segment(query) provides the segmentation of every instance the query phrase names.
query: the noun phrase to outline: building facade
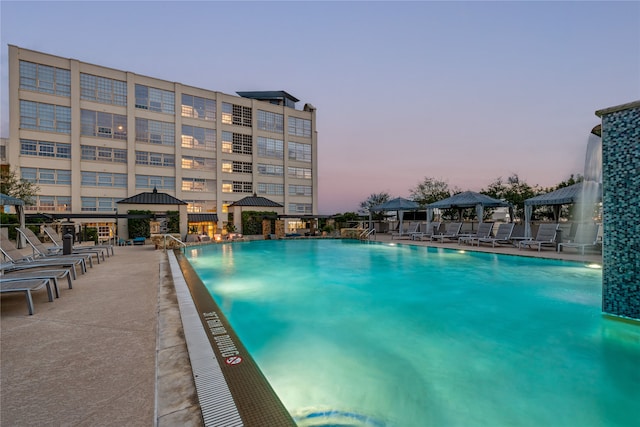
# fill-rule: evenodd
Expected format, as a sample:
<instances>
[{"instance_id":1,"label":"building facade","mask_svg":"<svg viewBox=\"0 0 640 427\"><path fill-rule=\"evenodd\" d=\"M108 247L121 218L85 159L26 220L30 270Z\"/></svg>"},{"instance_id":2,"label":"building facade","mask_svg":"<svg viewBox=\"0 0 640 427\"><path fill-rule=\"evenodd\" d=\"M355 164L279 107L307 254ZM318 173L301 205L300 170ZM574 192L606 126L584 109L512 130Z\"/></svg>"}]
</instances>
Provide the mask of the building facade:
<instances>
[{"instance_id":1,"label":"building facade","mask_svg":"<svg viewBox=\"0 0 640 427\"><path fill-rule=\"evenodd\" d=\"M186 202L190 213L217 213L220 228L227 220L227 206L253 193L282 204L287 215L316 215L318 210L316 110L309 103L297 110L298 99L283 91L259 92L238 92L236 96L47 54L9 45L9 98L10 126L6 154L8 163L21 177L37 184L40 189L35 205L26 207L27 212L88 214L114 212L119 200L156 189Z\"/></svg>"}]
</instances>

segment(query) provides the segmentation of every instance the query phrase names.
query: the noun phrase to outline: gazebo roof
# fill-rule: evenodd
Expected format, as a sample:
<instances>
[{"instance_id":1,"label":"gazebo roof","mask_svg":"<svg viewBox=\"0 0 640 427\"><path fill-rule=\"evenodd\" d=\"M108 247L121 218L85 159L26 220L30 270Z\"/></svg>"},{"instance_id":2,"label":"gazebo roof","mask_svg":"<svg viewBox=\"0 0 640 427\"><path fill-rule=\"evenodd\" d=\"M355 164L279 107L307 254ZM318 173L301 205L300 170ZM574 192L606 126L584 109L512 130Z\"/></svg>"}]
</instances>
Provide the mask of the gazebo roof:
<instances>
[{"instance_id":1,"label":"gazebo roof","mask_svg":"<svg viewBox=\"0 0 640 427\"><path fill-rule=\"evenodd\" d=\"M398 197L387 202L370 208L371 211L396 211L415 210L419 209L419 205L415 202L401 197Z\"/></svg>"},{"instance_id":2,"label":"gazebo roof","mask_svg":"<svg viewBox=\"0 0 640 427\"><path fill-rule=\"evenodd\" d=\"M159 193L155 187L152 192L144 192L119 201L116 203L121 204L139 204L162 205L184 205L189 204L170 195L166 193Z\"/></svg>"},{"instance_id":3,"label":"gazebo roof","mask_svg":"<svg viewBox=\"0 0 640 427\"><path fill-rule=\"evenodd\" d=\"M258 196L255 194L252 196L248 196L233 203L228 206L233 207L237 206L244 207L274 207L281 208L284 206L280 204L264 197Z\"/></svg>"},{"instance_id":4,"label":"gazebo roof","mask_svg":"<svg viewBox=\"0 0 640 427\"><path fill-rule=\"evenodd\" d=\"M575 203L579 201L583 196L584 192L593 192L596 196L596 201L602 201L602 185L595 182L585 182L583 181L560 189L525 200L524 204L536 206L539 205L559 205Z\"/></svg>"},{"instance_id":5,"label":"gazebo roof","mask_svg":"<svg viewBox=\"0 0 640 427\"><path fill-rule=\"evenodd\" d=\"M507 202L493 198L481 193L470 191L466 191L454 195L448 198L437 201L428 205L427 208L437 208L441 209L458 208L469 208L481 205L484 207L505 207L512 206Z\"/></svg>"}]
</instances>

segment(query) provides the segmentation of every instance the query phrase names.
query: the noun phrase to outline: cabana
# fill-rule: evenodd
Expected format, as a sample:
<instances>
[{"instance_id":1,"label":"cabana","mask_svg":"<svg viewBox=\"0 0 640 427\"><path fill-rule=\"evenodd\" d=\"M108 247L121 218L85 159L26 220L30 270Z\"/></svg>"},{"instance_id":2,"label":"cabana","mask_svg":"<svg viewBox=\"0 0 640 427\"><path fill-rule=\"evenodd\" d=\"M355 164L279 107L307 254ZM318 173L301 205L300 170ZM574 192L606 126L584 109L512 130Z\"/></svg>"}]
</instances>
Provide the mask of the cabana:
<instances>
[{"instance_id":1,"label":"cabana","mask_svg":"<svg viewBox=\"0 0 640 427\"><path fill-rule=\"evenodd\" d=\"M462 209L475 208L476 214L480 223L483 222L484 208L499 207L509 207L510 221L513 221L513 207L510 203L497 199L491 197L481 193L470 191L466 191L454 195L448 198L427 205L427 223L429 227L434 208L435 209L457 209L459 219L462 220Z\"/></svg>"},{"instance_id":2,"label":"cabana","mask_svg":"<svg viewBox=\"0 0 640 427\"><path fill-rule=\"evenodd\" d=\"M398 197L387 202L370 208L369 211L369 228L373 227L372 226L372 212L392 211L396 211L399 219L399 229L402 230L403 214L404 211L408 211L415 210L419 209L419 204L411 200L400 197Z\"/></svg>"},{"instance_id":3,"label":"cabana","mask_svg":"<svg viewBox=\"0 0 640 427\"><path fill-rule=\"evenodd\" d=\"M602 201L602 184L594 181L583 181L551 192L530 198L524 201L525 215L525 237L531 237L531 227L530 222L534 206L552 206L555 223L559 222L560 212L562 205L578 203L583 203L586 205L594 204Z\"/></svg>"},{"instance_id":4,"label":"cabana","mask_svg":"<svg viewBox=\"0 0 640 427\"><path fill-rule=\"evenodd\" d=\"M15 207L16 213L19 219L20 227L25 228L24 200L0 193L0 205L4 206L7 205ZM17 241L17 247L22 249L25 245L24 237L18 234Z\"/></svg>"}]
</instances>

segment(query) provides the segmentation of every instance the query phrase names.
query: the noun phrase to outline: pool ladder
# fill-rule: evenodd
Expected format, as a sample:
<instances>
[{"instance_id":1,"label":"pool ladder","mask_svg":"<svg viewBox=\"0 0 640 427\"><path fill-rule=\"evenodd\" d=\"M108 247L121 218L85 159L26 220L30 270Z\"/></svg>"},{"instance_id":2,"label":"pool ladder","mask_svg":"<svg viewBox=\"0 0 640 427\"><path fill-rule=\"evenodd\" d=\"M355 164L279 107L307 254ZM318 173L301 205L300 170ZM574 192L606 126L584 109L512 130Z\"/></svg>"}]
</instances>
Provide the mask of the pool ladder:
<instances>
[{"instance_id":1,"label":"pool ladder","mask_svg":"<svg viewBox=\"0 0 640 427\"><path fill-rule=\"evenodd\" d=\"M177 242L181 247L184 253L186 253L186 243L185 243L173 236L169 234L166 234L162 237L164 237L164 242L163 246L166 253L167 245L167 238L171 239Z\"/></svg>"},{"instance_id":2,"label":"pool ladder","mask_svg":"<svg viewBox=\"0 0 640 427\"><path fill-rule=\"evenodd\" d=\"M376 236L375 235L376 231L375 228L370 228L372 229L365 229L359 236L360 240L370 240L372 235Z\"/></svg>"}]
</instances>

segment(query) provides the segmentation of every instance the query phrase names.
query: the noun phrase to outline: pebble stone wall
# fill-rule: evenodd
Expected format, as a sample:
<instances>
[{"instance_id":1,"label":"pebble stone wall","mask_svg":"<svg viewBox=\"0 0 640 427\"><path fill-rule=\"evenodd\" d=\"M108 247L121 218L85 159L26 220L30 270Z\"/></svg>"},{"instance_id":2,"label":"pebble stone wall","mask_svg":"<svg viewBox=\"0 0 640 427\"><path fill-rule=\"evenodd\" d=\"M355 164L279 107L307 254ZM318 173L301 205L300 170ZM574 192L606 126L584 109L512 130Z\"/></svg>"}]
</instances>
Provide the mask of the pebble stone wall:
<instances>
[{"instance_id":1,"label":"pebble stone wall","mask_svg":"<svg viewBox=\"0 0 640 427\"><path fill-rule=\"evenodd\" d=\"M640 101L631 103L595 112L602 120L603 206L603 313L640 320Z\"/></svg>"}]
</instances>

